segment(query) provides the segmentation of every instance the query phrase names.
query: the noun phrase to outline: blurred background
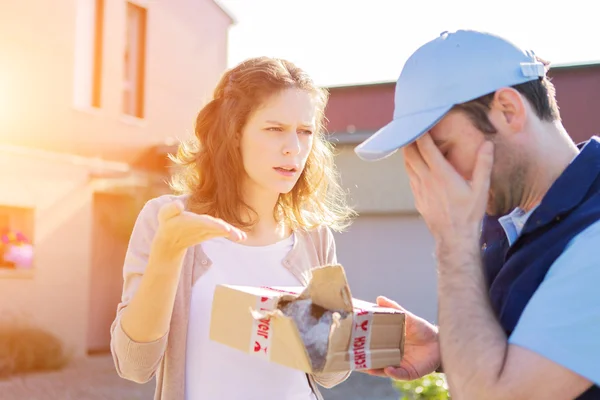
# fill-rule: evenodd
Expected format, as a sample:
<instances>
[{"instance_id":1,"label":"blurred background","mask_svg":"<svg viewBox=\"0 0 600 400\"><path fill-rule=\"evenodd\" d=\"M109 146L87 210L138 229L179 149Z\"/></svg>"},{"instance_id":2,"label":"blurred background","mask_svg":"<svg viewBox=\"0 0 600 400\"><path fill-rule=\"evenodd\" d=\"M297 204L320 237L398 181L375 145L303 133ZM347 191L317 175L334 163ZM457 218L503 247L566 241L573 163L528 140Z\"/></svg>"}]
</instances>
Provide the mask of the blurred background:
<instances>
[{"instance_id":1,"label":"blurred background","mask_svg":"<svg viewBox=\"0 0 600 400\"><path fill-rule=\"evenodd\" d=\"M552 62L551 72L564 125L577 143L597 134L600 124L600 47L592 4L577 0L556 2L552 5L512 0L495 3L468 0L415 2L383 0L0 0L0 399L152 399L154 383L139 385L117 378L109 353L109 330L121 292L123 260L131 228L144 201L170 190L165 183L172 167L166 156L192 131L196 113L207 100L222 71L249 57L263 55L287 58L309 72L319 85L327 87L332 95L327 110L329 138L336 146L336 163L359 216L348 231L337 235L338 260L344 265L354 297L372 301L381 293L435 323L437 298L431 236L417 214L399 153L375 164L359 161L352 149L392 118L395 80L408 56L419 46L445 31L466 28L490 31L506 37ZM390 381L356 373L345 383L324 393L326 399L398 399L400 395Z\"/></svg>"}]
</instances>

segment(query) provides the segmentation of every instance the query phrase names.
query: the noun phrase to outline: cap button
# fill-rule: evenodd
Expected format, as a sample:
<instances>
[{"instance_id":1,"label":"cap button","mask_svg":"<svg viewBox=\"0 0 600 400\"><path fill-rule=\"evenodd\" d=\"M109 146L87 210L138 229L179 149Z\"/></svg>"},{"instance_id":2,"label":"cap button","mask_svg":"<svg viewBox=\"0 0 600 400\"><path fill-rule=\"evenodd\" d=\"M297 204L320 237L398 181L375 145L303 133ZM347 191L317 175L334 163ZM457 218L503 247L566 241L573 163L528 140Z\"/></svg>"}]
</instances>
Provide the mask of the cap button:
<instances>
[{"instance_id":1,"label":"cap button","mask_svg":"<svg viewBox=\"0 0 600 400\"><path fill-rule=\"evenodd\" d=\"M450 31L443 31L440 35L440 37L444 37L448 36L449 32Z\"/></svg>"}]
</instances>

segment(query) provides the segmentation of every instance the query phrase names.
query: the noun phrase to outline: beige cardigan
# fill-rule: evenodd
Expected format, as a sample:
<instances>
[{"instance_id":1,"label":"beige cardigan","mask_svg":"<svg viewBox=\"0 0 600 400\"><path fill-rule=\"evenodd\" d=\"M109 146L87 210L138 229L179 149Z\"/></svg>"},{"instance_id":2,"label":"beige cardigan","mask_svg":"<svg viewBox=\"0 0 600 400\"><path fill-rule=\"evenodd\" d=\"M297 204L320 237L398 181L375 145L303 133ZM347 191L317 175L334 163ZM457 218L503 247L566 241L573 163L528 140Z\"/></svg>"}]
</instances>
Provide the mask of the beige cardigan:
<instances>
[{"instance_id":1,"label":"beige cardigan","mask_svg":"<svg viewBox=\"0 0 600 400\"><path fill-rule=\"evenodd\" d=\"M158 211L161 206L178 197L171 195L165 195L148 201L141 211L135 224L130 240L124 264L124 282L121 302L118 305L116 317L111 327L111 350L118 375L123 378L139 383L147 382L156 376L155 400L184 400L185 386L185 373L186 339L192 286L211 266L211 261L203 251L201 245L191 247L187 250L176 295L170 328L167 334L156 341L148 343L141 343L132 341L121 327L120 319L123 312L136 292L144 273L148 259L151 242L156 232ZM307 285L311 275L310 269L317 266L336 263L335 243L331 231L324 227L310 232L296 232L296 240L292 249L284 260L283 265L293 273L302 285ZM342 382L348 377L349 373L306 375L318 399L323 399L315 383L327 388L332 387ZM185 197L178 198L185 202Z\"/></svg>"}]
</instances>

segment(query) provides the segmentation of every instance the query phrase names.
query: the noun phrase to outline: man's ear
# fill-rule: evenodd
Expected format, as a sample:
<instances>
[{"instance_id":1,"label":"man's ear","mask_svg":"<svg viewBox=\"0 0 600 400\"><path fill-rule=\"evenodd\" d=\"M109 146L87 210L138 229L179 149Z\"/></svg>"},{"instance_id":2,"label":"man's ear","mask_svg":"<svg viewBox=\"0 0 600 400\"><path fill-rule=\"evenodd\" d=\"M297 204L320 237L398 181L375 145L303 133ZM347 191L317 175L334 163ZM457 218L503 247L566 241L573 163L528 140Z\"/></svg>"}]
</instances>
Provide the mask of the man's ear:
<instances>
[{"instance_id":1,"label":"man's ear","mask_svg":"<svg viewBox=\"0 0 600 400\"><path fill-rule=\"evenodd\" d=\"M527 108L525 98L516 90L512 88L501 88L495 92L494 98L491 105L491 114L493 114L494 124L499 124L512 132L516 133L522 131L526 124L528 108Z\"/></svg>"}]
</instances>

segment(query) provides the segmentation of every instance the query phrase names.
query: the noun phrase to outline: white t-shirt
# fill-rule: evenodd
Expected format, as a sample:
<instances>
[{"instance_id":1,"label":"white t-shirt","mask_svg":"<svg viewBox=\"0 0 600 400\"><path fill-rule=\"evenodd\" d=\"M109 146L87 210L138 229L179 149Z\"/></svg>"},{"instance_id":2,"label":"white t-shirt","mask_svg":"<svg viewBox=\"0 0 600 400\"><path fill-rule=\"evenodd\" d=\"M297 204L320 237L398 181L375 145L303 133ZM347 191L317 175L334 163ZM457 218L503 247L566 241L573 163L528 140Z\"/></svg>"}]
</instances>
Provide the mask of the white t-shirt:
<instances>
[{"instance_id":1,"label":"white t-shirt","mask_svg":"<svg viewBox=\"0 0 600 400\"><path fill-rule=\"evenodd\" d=\"M288 238L272 245L256 247L236 243L224 238L213 239L202 244L203 250L212 262L211 266L197 281L192 290L186 353L186 375L185 400L236 400L240 399L251 400L275 399L280 400L316 400L304 372L285 367L209 340L209 328L214 290L217 284L223 284L258 286L299 286L299 282L290 271L283 267L282 261L292 248L294 239L293 235Z\"/></svg>"}]
</instances>

